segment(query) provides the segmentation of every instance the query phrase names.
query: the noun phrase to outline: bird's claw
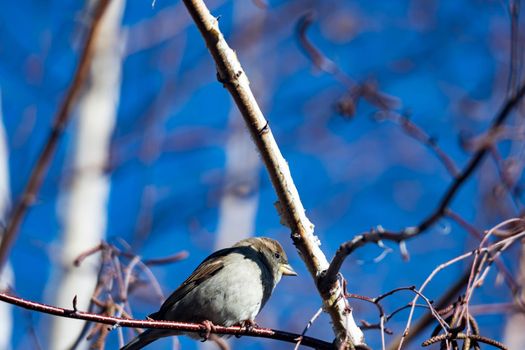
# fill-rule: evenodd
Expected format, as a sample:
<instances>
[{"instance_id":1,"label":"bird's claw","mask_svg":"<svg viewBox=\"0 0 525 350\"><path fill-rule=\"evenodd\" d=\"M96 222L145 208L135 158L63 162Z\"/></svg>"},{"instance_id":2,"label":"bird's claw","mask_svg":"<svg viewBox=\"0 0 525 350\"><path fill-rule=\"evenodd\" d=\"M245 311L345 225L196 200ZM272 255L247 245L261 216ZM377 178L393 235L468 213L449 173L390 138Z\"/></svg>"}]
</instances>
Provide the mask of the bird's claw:
<instances>
[{"instance_id":1,"label":"bird's claw","mask_svg":"<svg viewBox=\"0 0 525 350\"><path fill-rule=\"evenodd\" d=\"M208 341L207 340L209 339L212 332L215 332L216 328L214 324L210 321L208 320L206 320L201 323L204 325L205 329L205 333L200 335L203 337L202 342Z\"/></svg>"},{"instance_id":2,"label":"bird's claw","mask_svg":"<svg viewBox=\"0 0 525 350\"><path fill-rule=\"evenodd\" d=\"M243 328L246 332L250 332L251 331L258 326L256 322L252 320L245 320L240 323L241 328Z\"/></svg>"}]
</instances>

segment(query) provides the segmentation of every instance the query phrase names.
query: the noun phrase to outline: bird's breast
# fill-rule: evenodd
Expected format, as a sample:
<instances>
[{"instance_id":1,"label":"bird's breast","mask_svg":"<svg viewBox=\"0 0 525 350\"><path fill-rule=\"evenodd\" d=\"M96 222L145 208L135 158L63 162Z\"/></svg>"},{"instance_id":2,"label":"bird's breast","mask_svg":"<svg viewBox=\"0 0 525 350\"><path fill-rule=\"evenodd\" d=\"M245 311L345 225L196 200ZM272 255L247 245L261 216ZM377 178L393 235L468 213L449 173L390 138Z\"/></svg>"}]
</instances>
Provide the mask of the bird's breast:
<instances>
[{"instance_id":1,"label":"bird's breast","mask_svg":"<svg viewBox=\"0 0 525 350\"><path fill-rule=\"evenodd\" d=\"M247 320L253 320L270 295L274 285L270 273L260 261L238 254L230 254L223 267L220 271L199 285L178 302L175 312L176 318L183 319L183 315L192 316L190 321L195 322L209 320L218 325L231 326Z\"/></svg>"}]
</instances>

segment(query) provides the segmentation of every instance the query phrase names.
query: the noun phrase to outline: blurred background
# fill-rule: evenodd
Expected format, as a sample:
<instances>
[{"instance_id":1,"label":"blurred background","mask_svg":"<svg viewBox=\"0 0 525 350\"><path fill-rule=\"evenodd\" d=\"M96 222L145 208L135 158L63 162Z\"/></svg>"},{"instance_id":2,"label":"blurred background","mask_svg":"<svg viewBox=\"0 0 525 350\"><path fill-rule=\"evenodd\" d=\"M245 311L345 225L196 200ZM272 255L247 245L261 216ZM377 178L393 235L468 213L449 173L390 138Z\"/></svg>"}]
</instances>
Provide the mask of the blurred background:
<instances>
[{"instance_id":1,"label":"blurred background","mask_svg":"<svg viewBox=\"0 0 525 350\"><path fill-rule=\"evenodd\" d=\"M215 67L199 33L181 1L138 1L112 0L101 24L90 70L40 190L22 223L2 281L21 297L70 308L76 294L79 309L122 315L113 302L138 319L158 309L163 296L169 295L209 253L246 237L262 235L280 240L300 277L283 279L256 321L262 326L300 333L321 304L316 289L274 207L276 194L240 116L227 91L217 82ZM327 257L331 258L341 243L377 226L396 231L419 223L436 208L444 192L479 146L478 142L505 101L515 91L523 75L523 18L519 0L338 1L334 0L210 0L206 2L245 69L254 92L287 161L304 204ZM5 222L24 188L50 132L53 121L71 83L92 19L96 2L24 0L4 3L0 16L0 201ZM478 233L508 218L519 216L523 207L524 118L520 109L510 117L506 131L449 207L460 219L442 218L422 235L405 243L409 258L397 244L385 242L387 248L370 245L349 256L342 270L351 293L374 297L400 286L420 285L436 266L478 246ZM0 305L1 349L68 349L78 338L84 323ZM516 321L512 312L514 294L495 268L472 298L483 335L502 341L514 342ZM436 301L468 268L467 260L442 271L424 293ZM228 340L233 349L291 349L291 344L247 337ZM151 349L210 349L214 346L180 338L180 345L169 339L156 342ZM375 306L351 299L356 321L379 322ZM118 348L119 334L98 329L91 334L97 348ZM329 341L334 339L327 315L319 317L307 334ZM409 311L402 311L388 322L387 344L403 331ZM520 284L519 249L511 249L502 258L507 270ZM405 291L384 301L388 313L409 302L413 296ZM74 259L103 241L118 249L121 255L106 247L73 266ZM365 332L367 343L375 349L382 343L378 329ZM406 348L420 348L421 341L430 336L430 328ZM161 265L147 261L177 255ZM123 277L130 293L119 293ZM90 301L100 276L96 303ZM122 334L127 341L134 333L124 328ZM79 341L78 349L87 348L89 342Z\"/></svg>"}]
</instances>

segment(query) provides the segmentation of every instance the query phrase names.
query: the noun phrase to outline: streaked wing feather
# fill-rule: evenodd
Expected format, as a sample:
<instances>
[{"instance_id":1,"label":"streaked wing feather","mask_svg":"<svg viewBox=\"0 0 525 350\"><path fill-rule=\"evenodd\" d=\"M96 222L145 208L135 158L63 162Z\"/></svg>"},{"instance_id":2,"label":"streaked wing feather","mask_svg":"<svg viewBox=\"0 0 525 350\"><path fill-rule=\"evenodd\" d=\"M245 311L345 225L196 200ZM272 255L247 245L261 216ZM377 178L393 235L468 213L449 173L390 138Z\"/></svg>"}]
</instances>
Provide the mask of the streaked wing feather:
<instances>
[{"instance_id":1,"label":"streaked wing feather","mask_svg":"<svg viewBox=\"0 0 525 350\"><path fill-rule=\"evenodd\" d=\"M223 260L220 258L237 249L234 247L231 248L225 248L214 253L205 259L182 284L168 297L161 307L159 311L149 315L150 318L155 319L163 319L163 317L175 304L196 287L209 278L221 270L224 266Z\"/></svg>"}]
</instances>

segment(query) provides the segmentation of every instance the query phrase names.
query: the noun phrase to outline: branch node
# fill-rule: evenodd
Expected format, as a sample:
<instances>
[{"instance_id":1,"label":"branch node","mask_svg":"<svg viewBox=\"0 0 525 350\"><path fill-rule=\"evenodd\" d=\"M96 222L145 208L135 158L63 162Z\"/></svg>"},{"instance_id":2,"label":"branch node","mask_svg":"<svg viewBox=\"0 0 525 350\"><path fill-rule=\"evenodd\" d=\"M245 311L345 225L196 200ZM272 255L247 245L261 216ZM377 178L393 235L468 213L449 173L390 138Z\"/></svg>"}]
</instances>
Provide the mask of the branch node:
<instances>
[{"instance_id":1,"label":"branch node","mask_svg":"<svg viewBox=\"0 0 525 350\"><path fill-rule=\"evenodd\" d=\"M266 123L263 128L262 128L258 131L258 135L261 136L268 133L270 131L269 127L269 123L267 120Z\"/></svg>"}]
</instances>

